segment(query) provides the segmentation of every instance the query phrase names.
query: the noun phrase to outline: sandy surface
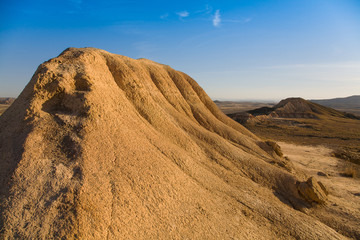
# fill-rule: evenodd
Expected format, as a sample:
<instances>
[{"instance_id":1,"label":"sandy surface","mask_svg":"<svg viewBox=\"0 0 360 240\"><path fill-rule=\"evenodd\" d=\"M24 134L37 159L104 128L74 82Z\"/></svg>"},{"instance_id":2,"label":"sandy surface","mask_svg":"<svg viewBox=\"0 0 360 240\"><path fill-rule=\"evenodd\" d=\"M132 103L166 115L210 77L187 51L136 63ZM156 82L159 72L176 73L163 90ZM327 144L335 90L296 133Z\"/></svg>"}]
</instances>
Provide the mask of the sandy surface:
<instances>
[{"instance_id":1,"label":"sandy surface","mask_svg":"<svg viewBox=\"0 0 360 240\"><path fill-rule=\"evenodd\" d=\"M323 146L303 146L281 142L277 142L281 147L283 151L285 156L288 156L290 160L294 163L295 167L304 171L307 175L314 176L318 178L323 182L329 186L330 190L334 190L333 194L340 193L352 196L360 195L360 183L359 179L355 179L341 176L341 172L343 160L331 156L332 150ZM324 173L329 176L322 176L317 174L320 172ZM360 197L358 196L354 200L360 201Z\"/></svg>"},{"instance_id":2,"label":"sandy surface","mask_svg":"<svg viewBox=\"0 0 360 240\"><path fill-rule=\"evenodd\" d=\"M360 228L359 224L360 208L360 179L356 179L342 176L341 173L343 169L344 161L331 156L332 150L323 146L303 146L291 144L283 142L277 142L281 147L284 154L286 156L292 161L296 169L303 171L306 175L315 176L329 189L329 198L325 208L315 208L310 211L310 214L317 216L320 220L327 222L331 226L331 215L334 214L344 219L344 224L348 227ZM354 239L359 239L359 234L354 234ZM318 174L320 172L324 173L328 176L322 176Z\"/></svg>"}]
</instances>

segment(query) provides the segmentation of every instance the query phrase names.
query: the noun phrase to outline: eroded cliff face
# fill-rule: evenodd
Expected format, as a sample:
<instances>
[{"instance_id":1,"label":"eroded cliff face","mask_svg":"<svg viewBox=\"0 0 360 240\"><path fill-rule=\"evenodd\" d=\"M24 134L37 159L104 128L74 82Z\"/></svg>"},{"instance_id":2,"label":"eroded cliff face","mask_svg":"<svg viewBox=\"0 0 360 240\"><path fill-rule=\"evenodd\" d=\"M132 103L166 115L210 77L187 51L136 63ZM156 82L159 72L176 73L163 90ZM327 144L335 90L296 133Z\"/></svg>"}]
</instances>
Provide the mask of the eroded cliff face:
<instances>
[{"instance_id":1,"label":"eroded cliff face","mask_svg":"<svg viewBox=\"0 0 360 240\"><path fill-rule=\"evenodd\" d=\"M58 239L186 239L343 239L342 235L318 221L299 211L305 203L298 194L296 183L300 179L280 164L273 164L282 161L254 135L221 113L216 106L196 82L188 76L167 66L144 59L137 60L91 48L75 49L70 47L59 56L40 65L30 82L16 101L0 118L0 155L1 237L7 239L17 238Z\"/></svg>"}]
</instances>

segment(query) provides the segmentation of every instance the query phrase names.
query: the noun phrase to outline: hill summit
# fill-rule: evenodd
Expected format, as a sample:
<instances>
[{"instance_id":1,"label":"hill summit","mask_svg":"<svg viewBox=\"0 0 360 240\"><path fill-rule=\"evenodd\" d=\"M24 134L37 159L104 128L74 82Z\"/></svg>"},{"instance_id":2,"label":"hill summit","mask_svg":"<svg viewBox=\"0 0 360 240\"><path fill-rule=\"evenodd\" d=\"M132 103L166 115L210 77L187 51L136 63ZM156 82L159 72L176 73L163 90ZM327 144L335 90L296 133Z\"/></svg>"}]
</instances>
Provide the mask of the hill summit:
<instances>
[{"instance_id":1,"label":"hill summit","mask_svg":"<svg viewBox=\"0 0 360 240\"><path fill-rule=\"evenodd\" d=\"M1 239L8 239L237 239L344 239L341 234L305 213L311 199L300 195L298 185L304 192L309 191L305 175L296 175L288 161L277 156L271 148L239 124L225 116L192 78L167 66L144 59L137 60L92 48L69 48L57 57L40 65L29 83L11 106L0 118L0 163Z\"/></svg>"}]
</instances>

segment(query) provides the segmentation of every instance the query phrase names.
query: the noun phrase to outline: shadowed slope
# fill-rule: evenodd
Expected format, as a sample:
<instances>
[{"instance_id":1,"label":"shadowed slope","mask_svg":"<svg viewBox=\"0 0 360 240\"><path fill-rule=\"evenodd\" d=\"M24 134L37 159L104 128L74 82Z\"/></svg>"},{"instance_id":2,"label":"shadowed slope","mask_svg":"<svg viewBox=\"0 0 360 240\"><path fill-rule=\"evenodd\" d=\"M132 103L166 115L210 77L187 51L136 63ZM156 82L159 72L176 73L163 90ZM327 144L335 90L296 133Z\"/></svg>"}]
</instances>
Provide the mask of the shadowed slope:
<instances>
[{"instance_id":1,"label":"shadowed slope","mask_svg":"<svg viewBox=\"0 0 360 240\"><path fill-rule=\"evenodd\" d=\"M131 239L168 238L217 239L223 238L258 239L313 239L328 238L339 239L343 237L332 229L293 208L301 209L304 203L299 197L295 185L297 178L290 172L269 163L283 160L275 158L275 153L262 151L263 144L258 138L223 114L194 80L185 74L145 59L136 60L92 48L70 49L63 52L60 56L40 65L30 82L16 101L0 118L1 217L2 238L32 238Z\"/></svg>"}]
</instances>

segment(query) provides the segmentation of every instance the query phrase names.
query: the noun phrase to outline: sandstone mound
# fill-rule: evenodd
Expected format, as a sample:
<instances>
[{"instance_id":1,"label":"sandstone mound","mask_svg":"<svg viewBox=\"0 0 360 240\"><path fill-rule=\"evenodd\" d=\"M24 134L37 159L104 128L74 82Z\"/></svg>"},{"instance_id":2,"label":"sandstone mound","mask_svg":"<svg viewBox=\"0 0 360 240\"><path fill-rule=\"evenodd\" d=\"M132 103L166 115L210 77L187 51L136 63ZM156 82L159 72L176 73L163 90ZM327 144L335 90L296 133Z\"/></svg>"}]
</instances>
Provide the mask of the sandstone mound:
<instances>
[{"instance_id":1,"label":"sandstone mound","mask_svg":"<svg viewBox=\"0 0 360 240\"><path fill-rule=\"evenodd\" d=\"M322 116L347 117L351 117L351 116L339 111L305 100L301 98L286 98L288 99L281 100L278 104L271 108L266 107L252 110L247 112L255 116L263 115L267 115L271 117L288 118L312 118L316 119Z\"/></svg>"},{"instance_id":2,"label":"sandstone mound","mask_svg":"<svg viewBox=\"0 0 360 240\"><path fill-rule=\"evenodd\" d=\"M263 107L252 110L245 112L239 112L227 114L229 117L242 124L251 123L256 123L268 120L276 119L281 118L295 118L314 119L318 119L332 117L348 118L355 119L360 119L355 115L348 113L341 112L331 108L327 107L305 100L301 98L288 98L281 101L273 107Z\"/></svg>"},{"instance_id":3,"label":"sandstone mound","mask_svg":"<svg viewBox=\"0 0 360 240\"><path fill-rule=\"evenodd\" d=\"M280 161L274 152L262 150L263 142L240 125L225 116L192 78L169 67L144 59L136 60L92 48L78 49L71 48L63 52L60 56L40 65L30 82L16 101L0 118L0 161L1 239L42 239L340 239L344 237L324 224L300 211L307 203L298 193L296 182L304 181L272 162Z\"/></svg>"}]
</instances>

